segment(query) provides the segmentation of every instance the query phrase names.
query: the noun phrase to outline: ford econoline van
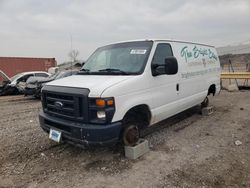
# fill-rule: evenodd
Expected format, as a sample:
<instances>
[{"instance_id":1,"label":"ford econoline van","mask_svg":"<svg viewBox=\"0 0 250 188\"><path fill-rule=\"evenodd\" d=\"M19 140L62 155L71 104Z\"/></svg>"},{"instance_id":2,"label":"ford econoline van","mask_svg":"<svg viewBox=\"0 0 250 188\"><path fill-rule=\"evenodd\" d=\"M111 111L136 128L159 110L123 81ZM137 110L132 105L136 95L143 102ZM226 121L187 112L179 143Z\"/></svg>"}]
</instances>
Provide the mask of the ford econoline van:
<instances>
[{"instance_id":1,"label":"ford econoline van","mask_svg":"<svg viewBox=\"0 0 250 188\"><path fill-rule=\"evenodd\" d=\"M203 107L208 105L208 95L215 95L219 93L220 89L220 64L216 49L212 46L201 44L181 41L165 40L141 40L135 41L122 42L101 47L96 50L89 58L77 75L50 82L43 87L42 92L42 102L43 108L39 114L40 124L43 130L49 133L49 138L57 142L66 142L83 145L112 145L120 141L127 145L133 145L138 139L142 130L172 116L196 105L202 104Z\"/></svg>"}]
</instances>

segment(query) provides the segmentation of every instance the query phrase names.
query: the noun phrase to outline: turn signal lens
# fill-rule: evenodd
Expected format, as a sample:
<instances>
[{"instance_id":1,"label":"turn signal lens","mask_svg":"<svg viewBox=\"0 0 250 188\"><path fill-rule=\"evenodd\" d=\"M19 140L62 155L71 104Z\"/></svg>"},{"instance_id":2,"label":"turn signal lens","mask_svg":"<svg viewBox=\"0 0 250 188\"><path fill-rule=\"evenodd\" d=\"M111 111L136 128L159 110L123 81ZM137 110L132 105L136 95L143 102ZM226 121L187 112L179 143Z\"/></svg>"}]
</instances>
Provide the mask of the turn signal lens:
<instances>
[{"instance_id":1,"label":"turn signal lens","mask_svg":"<svg viewBox=\"0 0 250 188\"><path fill-rule=\"evenodd\" d=\"M108 106L112 106L114 103L113 99L109 99L111 100L107 100L107 104Z\"/></svg>"},{"instance_id":2,"label":"turn signal lens","mask_svg":"<svg viewBox=\"0 0 250 188\"><path fill-rule=\"evenodd\" d=\"M96 106L101 107L109 106L113 106L114 104L114 99L108 98L104 98L106 99L97 99L95 100Z\"/></svg>"},{"instance_id":3,"label":"turn signal lens","mask_svg":"<svg viewBox=\"0 0 250 188\"><path fill-rule=\"evenodd\" d=\"M105 105L105 100L101 99L96 99L96 105L100 107L104 107Z\"/></svg>"}]
</instances>

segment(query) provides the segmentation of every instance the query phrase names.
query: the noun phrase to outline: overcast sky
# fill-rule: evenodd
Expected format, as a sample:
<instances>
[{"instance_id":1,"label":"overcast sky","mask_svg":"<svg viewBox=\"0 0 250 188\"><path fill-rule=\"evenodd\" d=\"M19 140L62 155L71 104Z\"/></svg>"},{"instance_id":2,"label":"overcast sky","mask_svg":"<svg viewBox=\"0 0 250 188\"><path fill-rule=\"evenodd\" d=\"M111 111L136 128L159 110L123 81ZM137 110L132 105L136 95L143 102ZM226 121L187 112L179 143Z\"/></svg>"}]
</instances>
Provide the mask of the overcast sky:
<instances>
[{"instance_id":1,"label":"overcast sky","mask_svg":"<svg viewBox=\"0 0 250 188\"><path fill-rule=\"evenodd\" d=\"M250 41L250 0L152 0L91 0L87 1L81 0L44 0L40 1L34 0L0 0L0 56L22 56L45 57L55 57L59 63L69 60L68 53L71 47L70 42L70 36L72 36L73 48L80 51L79 59L85 60L98 46L114 42L134 39L157 38L166 38L184 40L210 44L218 47L230 44L236 44L246 41Z\"/></svg>"}]
</instances>

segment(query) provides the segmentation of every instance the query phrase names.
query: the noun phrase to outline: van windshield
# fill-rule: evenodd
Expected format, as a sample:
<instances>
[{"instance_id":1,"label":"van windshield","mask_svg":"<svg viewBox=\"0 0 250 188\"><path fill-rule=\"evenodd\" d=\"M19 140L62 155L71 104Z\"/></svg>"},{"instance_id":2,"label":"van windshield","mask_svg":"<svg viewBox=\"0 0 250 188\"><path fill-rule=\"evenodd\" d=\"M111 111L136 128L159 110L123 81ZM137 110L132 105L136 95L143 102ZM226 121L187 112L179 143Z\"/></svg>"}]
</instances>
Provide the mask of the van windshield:
<instances>
[{"instance_id":1,"label":"van windshield","mask_svg":"<svg viewBox=\"0 0 250 188\"><path fill-rule=\"evenodd\" d=\"M94 52L83 66L79 74L98 74L121 75L140 74L142 73L146 64L153 42L151 41L141 41L139 42L132 42L120 43L106 46L99 48Z\"/></svg>"}]
</instances>

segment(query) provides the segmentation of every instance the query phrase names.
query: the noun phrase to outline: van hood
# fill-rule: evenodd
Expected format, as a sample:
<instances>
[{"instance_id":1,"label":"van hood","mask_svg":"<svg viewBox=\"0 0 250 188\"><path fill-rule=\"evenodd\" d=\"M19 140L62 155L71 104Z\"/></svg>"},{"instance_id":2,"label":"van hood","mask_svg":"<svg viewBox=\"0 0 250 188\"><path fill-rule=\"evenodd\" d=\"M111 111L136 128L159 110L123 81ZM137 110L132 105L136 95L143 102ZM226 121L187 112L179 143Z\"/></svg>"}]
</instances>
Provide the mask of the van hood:
<instances>
[{"instance_id":1,"label":"van hood","mask_svg":"<svg viewBox=\"0 0 250 188\"><path fill-rule=\"evenodd\" d=\"M101 97L102 94L104 90L117 84L133 77L134 76L114 75L74 75L72 76L56 80L53 81L46 84L47 85L52 86L69 87L82 88L86 88L90 90L89 96L92 97Z\"/></svg>"}]
</instances>

